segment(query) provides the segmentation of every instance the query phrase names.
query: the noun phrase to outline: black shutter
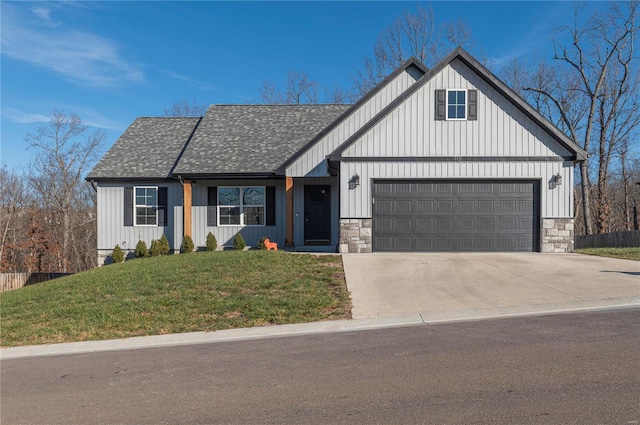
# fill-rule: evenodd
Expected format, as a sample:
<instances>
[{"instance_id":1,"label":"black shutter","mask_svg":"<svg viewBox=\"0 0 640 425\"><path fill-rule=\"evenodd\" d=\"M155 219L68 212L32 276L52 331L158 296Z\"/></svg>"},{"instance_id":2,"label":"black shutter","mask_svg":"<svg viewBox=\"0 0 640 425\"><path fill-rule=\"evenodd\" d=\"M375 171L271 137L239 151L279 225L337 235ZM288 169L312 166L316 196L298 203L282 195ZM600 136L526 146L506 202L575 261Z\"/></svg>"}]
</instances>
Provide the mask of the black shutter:
<instances>
[{"instance_id":1,"label":"black shutter","mask_svg":"<svg viewBox=\"0 0 640 425\"><path fill-rule=\"evenodd\" d=\"M217 187L208 187L207 212L207 226L217 226Z\"/></svg>"},{"instance_id":2,"label":"black shutter","mask_svg":"<svg viewBox=\"0 0 640 425\"><path fill-rule=\"evenodd\" d=\"M435 120L446 120L446 90L435 90Z\"/></svg>"},{"instance_id":3,"label":"black shutter","mask_svg":"<svg viewBox=\"0 0 640 425\"><path fill-rule=\"evenodd\" d=\"M133 215L134 217L133 210L133 187L124 187L124 226L133 226Z\"/></svg>"},{"instance_id":4,"label":"black shutter","mask_svg":"<svg viewBox=\"0 0 640 425\"><path fill-rule=\"evenodd\" d=\"M158 187L158 207L157 212L158 222L158 226L163 227L167 226L167 205L168 191L166 187Z\"/></svg>"},{"instance_id":5,"label":"black shutter","mask_svg":"<svg viewBox=\"0 0 640 425\"><path fill-rule=\"evenodd\" d=\"M276 226L276 205L275 186L266 186L266 226Z\"/></svg>"},{"instance_id":6,"label":"black shutter","mask_svg":"<svg viewBox=\"0 0 640 425\"><path fill-rule=\"evenodd\" d=\"M477 120L477 90L469 90L467 91L468 103L468 112L467 119L470 120Z\"/></svg>"}]
</instances>

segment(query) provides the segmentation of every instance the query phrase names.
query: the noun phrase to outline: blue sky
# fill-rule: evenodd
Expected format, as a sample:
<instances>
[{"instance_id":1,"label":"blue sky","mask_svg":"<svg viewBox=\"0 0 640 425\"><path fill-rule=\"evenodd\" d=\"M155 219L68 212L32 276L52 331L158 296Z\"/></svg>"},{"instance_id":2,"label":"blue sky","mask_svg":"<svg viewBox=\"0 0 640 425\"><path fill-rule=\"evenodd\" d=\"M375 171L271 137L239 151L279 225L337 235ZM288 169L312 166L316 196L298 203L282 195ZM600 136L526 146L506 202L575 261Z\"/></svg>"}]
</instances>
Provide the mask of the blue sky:
<instances>
[{"instance_id":1,"label":"blue sky","mask_svg":"<svg viewBox=\"0 0 640 425\"><path fill-rule=\"evenodd\" d=\"M393 22L404 10L415 11L418 4L432 7L436 22L462 20L470 27L474 45L467 50L478 57L486 58L489 68L498 75L502 66L513 58L550 57L552 31L561 24L571 24L573 13L572 2L321 2L50 2L15 2L2 0L1 7L1 37L0 88L1 140L0 163L18 171L27 165L33 153L25 149L24 136L46 122L53 108L78 113L90 127L103 128L107 135L105 151L136 117L160 115L174 102L184 100L201 104L232 104L257 102L263 81L270 80L280 86L289 70L305 71L322 86L350 88L355 70L371 52L379 33ZM588 10L607 7L605 2L589 2Z\"/></svg>"}]
</instances>

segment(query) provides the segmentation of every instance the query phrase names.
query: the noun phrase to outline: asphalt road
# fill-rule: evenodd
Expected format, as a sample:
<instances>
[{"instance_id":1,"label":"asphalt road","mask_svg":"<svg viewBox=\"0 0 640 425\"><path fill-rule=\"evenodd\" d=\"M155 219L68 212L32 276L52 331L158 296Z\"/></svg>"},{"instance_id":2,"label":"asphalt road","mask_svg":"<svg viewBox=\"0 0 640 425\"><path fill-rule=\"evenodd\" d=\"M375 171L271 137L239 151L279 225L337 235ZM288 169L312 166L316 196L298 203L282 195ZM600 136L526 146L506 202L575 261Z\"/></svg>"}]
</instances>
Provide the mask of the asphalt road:
<instances>
[{"instance_id":1,"label":"asphalt road","mask_svg":"<svg viewBox=\"0 0 640 425\"><path fill-rule=\"evenodd\" d=\"M384 423L393 424L423 423L436 424L639 424L640 418L640 310L524 318L343 333L164 348L7 360L1 362L1 424L254 424L316 424L323 423L370 424Z\"/></svg>"}]
</instances>

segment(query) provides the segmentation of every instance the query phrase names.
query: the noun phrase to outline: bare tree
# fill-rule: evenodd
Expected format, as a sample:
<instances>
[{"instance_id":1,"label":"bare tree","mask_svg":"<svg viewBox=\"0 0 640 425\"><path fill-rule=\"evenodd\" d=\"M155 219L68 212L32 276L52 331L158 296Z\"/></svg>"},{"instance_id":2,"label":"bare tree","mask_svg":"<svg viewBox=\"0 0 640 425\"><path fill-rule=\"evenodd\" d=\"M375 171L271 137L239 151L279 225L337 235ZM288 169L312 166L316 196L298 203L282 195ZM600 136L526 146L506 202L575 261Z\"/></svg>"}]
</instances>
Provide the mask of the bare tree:
<instances>
[{"instance_id":1,"label":"bare tree","mask_svg":"<svg viewBox=\"0 0 640 425\"><path fill-rule=\"evenodd\" d=\"M190 103L185 100L175 102L168 108L164 108L164 115L167 116L181 117L202 116L206 113L207 107L206 105L199 104L194 100Z\"/></svg>"},{"instance_id":2,"label":"bare tree","mask_svg":"<svg viewBox=\"0 0 640 425\"><path fill-rule=\"evenodd\" d=\"M52 215L49 220L60 228L61 248L60 270L65 273L68 269L68 260L71 254L72 230L79 225L74 219L95 223L95 216L85 216L82 209L85 204L82 199L87 184L83 178L95 162L106 134L101 130L90 133L88 128L76 114L67 114L54 108L49 123L38 128L35 133L28 134L25 139L29 146L36 153L32 166L30 182L41 203L40 207L43 212L49 211ZM73 212L81 212L80 216Z\"/></svg>"},{"instance_id":3,"label":"bare tree","mask_svg":"<svg viewBox=\"0 0 640 425\"><path fill-rule=\"evenodd\" d=\"M259 91L261 103L274 104L311 104L318 103L318 83L310 79L307 73L302 71L296 71L292 70L287 73L287 79L283 90L279 90L273 82L269 81L264 81L262 86Z\"/></svg>"},{"instance_id":4,"label":"bare tree","mask_svg":"<svg viewBox=\"0 0 640 425\"><path fill-rule=\"evenodd\" d=\"M442 24L436 24L431 7L425 8L418 6L415 12L404 11L393 24L383 30L374 46L373 55L364 59L362 64L357 70L353 80L355 91L362 95L374 87L395 69L413 55L427 66L432 66L436 63L455 47L468 45L471 36L471 32L464 22L459 20Z\"/></svg>"},{"instance_id":5,"label":"bare tree","mask_svg":"<svg viewBox=\"0 0 640 425\"><path fill-rule=\"evenodd\" d=\"M543 114L562 129L572 140L590 154L590 160L579 164L582 218L586 234L606 231L611 212L608 188L612 160L618 147L624 140L636 138L640 121L639 74L635 56L634 43L638 29L637 16L638 2L633 1L626 3L612 3L606 13L595 14L588 20L582 21L583 5L576 3L574 25L559 28L554 40L554 63L542 63L533 69L524 88L526 98ZM596 185L592 185L593 173L596 177ZM591 197L592 187L597 192Z\"/></svg>"},{"instance_id":6,"label":"bare tree","mask_svg":"<svg viewBox=\"0 0 640 425\"><path fill-rule=\"evenodd\" d=\"M8 171L5 166L0 169L0 225L2 233L0 243L0 264L4 264L6 249L9 241L15 239L10 237L10 232L15 233L21 226L19 214L27 207L28 199L28 194L25 185L25 178L17 173Z\"/></svg>"}]
</instances>

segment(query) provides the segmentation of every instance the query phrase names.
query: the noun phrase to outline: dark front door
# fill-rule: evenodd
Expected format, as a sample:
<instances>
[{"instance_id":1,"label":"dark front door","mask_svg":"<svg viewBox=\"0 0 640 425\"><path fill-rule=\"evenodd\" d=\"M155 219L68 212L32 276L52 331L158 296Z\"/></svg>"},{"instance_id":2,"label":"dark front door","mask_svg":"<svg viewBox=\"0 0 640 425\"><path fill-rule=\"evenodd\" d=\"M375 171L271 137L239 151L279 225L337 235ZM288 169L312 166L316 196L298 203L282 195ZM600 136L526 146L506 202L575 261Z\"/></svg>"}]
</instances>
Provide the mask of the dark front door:
<instances>
[{"instance_id":1,"label":"dark front door","mask_svg":"<svg viewBox=\"0 0 640 425\"><path fill-rule=\"evenodd\" d=\"M331 241L331 220L330 185L305 185L304 192L304 233L305 245L329 245Z\"/></svg>"}]
</instances>

